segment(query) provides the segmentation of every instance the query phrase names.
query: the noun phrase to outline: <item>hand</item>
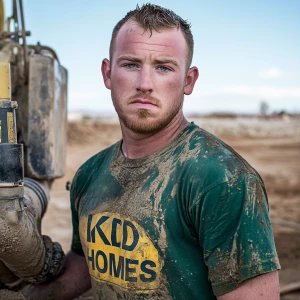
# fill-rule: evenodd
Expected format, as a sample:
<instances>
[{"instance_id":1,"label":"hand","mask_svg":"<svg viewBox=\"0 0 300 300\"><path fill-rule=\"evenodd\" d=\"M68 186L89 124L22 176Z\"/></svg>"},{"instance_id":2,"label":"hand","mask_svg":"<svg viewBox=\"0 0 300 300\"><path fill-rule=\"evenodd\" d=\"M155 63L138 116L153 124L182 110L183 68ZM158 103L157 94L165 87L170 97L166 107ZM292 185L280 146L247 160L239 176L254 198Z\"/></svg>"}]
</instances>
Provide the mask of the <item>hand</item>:
<instances>
[{"instance_id":1,"label":"hand","mask_svg":"<svg viewBox=\"0 0 300 300\"><path fill-rule=\"evenodd\" d=\"M63 274L52 281L46 283L40 284L30 285L23 289L22 293L27 300L39 300L43 299L52 300L72 300L77 297L81 295L85 292L91 288L90 276L89 274L87 265L84 257L76 254L72 252L69 252L66 257L66 266L65 270Z\"/></svg>"}]
</instances>

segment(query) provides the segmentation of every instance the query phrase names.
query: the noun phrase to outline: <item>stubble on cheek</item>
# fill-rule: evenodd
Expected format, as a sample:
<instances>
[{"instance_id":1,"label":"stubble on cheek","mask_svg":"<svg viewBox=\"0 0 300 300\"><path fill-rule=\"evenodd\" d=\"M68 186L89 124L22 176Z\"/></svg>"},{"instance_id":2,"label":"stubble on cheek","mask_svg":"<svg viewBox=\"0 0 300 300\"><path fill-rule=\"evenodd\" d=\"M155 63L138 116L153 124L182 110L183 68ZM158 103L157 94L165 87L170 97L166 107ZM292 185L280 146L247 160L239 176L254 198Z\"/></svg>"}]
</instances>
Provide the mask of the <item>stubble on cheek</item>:
<instances>
[{"instance_id":1,"label":"stubble on cheek","mask_svg":"<svg viewBox=\"0 0 300 300\"><path fill-rule=\"evenodd\" d=\"M124 125L126 127L134 132L142 134L154 134L160 131L166 127L175 117L179 113L182 108L182 105L179 105L165 114L160 116L156 116L150 111L146 109L137 109L133 114L129 114L119 113L118 114L120 120Z\"/></svg>"},{"instance_id":2,"label":"stubble on cheek","mask_svg":"<svg viewBox=\"0 0 300 300\"><path fill-rule=\"evenodd\" d=\"M168 111L163 114L157 111L152 111L147 109L139 108L130 108L131 104L135 102L138 99L147 99L150 101L161 110L163 107L161 100L159 99L143 93L138 93L125 99L112 88L111 90L111 94L114 106L119 118L120 122L124 124L125 127L137 133L146 134L153 134L160 131L167 126L180 111L182 108L184 93L183 91L179 94L177 99L174 99L174 103L170 106Z\"/></svg>"}]
</instances>

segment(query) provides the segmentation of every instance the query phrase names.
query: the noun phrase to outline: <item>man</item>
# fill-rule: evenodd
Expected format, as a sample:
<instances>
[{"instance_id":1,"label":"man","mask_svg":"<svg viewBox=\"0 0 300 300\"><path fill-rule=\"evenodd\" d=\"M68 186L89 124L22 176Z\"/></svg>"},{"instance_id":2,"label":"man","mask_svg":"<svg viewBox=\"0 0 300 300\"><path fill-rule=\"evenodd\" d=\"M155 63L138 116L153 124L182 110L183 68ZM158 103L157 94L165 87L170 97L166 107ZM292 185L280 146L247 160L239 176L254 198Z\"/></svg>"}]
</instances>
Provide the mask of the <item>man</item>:
<instances>
[{"instance_id":1,"label":"man","mask_svg":"<svg viewBox=\"0 0 300 300\"><path fill-rule=\"evenodd\" d=\"M193 39L189 25L173 12L155 5L147 4L128 13L114 28L110 49L110 60L104 59L102 63L102 72L105 86L110 89L113 103L119 117L122 133L122 140L89 159L78 171L72 183L71 194L71 206L74 231L71 252L67 255L68 263L65 273L55 282L56 286L67 286L57 299L70 299L89 288L89 273L95 299L245 299L279 299L277 271L280 267L278 261L268 214L267 198L263 182L258 174L250 165L225 143L184 118L182 111L184 95L191 94L198 76L198 68L190 67L193 54Z\"/></svg>"}]
</instances>

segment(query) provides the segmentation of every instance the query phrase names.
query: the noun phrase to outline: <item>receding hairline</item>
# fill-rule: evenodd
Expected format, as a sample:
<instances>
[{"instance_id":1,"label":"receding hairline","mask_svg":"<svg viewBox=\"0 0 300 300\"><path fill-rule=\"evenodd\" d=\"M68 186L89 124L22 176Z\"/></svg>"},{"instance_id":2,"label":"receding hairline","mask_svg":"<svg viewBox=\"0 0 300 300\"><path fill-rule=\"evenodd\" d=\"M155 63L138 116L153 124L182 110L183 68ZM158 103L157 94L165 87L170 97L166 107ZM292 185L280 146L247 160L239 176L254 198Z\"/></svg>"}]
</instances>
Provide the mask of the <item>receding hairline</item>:
<instances>
[{"instance_id":1,"label":"receding hairline","mask_svg":"<svg viewBox=\"0 0 300 300\"><path fill-rule=\"evenodd\" d=\"M110 44L109 53L110 59L113 55L112 54L114 50L116 37L121 28L129 21L131 20L135 22L143 29L150 32L150 37L153 31L160 32L160 30L166 30L169 28L175 28L180 29L186 42L188 50L187 60L187 64L190 68L192 60L194 51L194 42L193 35L191 31L191 25L188 21L183 19L173 11L169 9L151 3L147 3L142 5L142 7L136 6L136 9L130 11L120 20L116 24L113 29Z\"/></svg>"},{"instance_id":2,"label":"receding hairline","mask_svg":"<svg viewBox=\"0 0 300 300\"><path fill-rule=\"evenodd\" d=\"M124 23L118 29L116 33L111 41L110 53L110 61L112 58L115 44L118 37L123 28L130 23L139 27L144 30L142 34L146 34L149 33L149 39L152 35L154 31L158 33L162 33L161 32L170 30L175 29L178 31L180 31L185 42L187 50L186 56L188 62L187 67L189 67L191 63L190 52L188 43L186 39L183 31L178 24L178 26L172 24L172 26L166 27L162 27L158 29L154 28L150 31L149 29L145 28L133 17L131 17Z\"/></svg>"}]
</instances>

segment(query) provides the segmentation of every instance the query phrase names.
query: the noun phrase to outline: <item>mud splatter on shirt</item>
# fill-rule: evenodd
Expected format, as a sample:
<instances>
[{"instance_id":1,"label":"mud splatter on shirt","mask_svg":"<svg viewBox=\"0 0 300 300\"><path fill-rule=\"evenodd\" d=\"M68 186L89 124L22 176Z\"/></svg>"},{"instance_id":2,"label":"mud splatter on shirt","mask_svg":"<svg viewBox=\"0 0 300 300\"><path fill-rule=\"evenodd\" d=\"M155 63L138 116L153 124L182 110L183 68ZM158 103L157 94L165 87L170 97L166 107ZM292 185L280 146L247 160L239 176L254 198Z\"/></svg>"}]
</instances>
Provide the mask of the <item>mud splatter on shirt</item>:
<instances>
[{"instance_id":1,"label":"mud splatter on shirt","mask_svg":"<svg viewBox=\"0 0 300 300\"><path fill-rule=\"evenodd\" d=\"M234 289L247 279L280 268L277 257L268 212L267 198L263 182L258 174L248 163L226 144L217 138L193 124L189 124L169 145L147 157L136 159L128 159L121 154L119 142L89 159L78 171L73 181L71 191L71 204L74 234L73 235L72 250L79 255L85 255L92 279L94 295L96 299L213 299Z\"/></svg>"}]
</instances>

